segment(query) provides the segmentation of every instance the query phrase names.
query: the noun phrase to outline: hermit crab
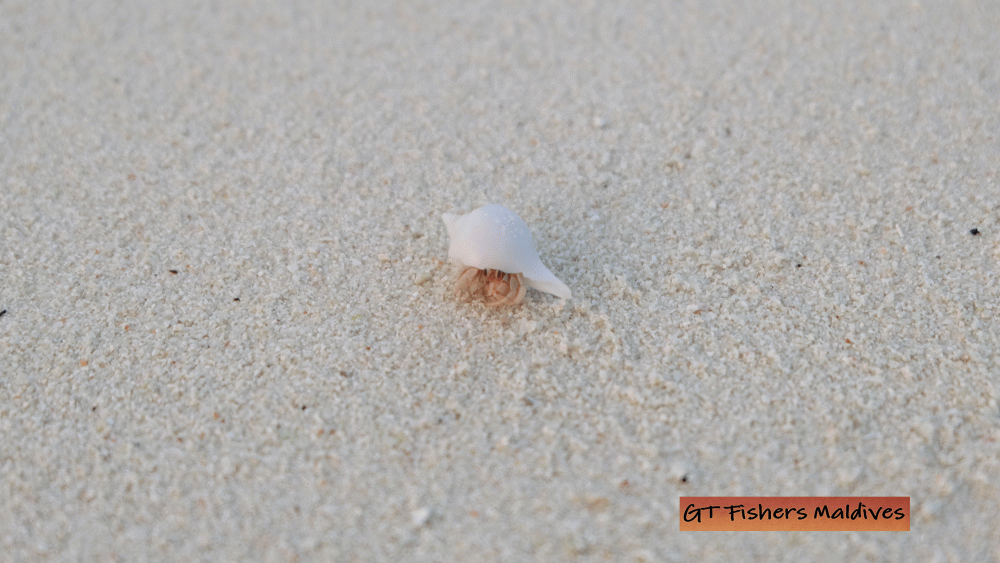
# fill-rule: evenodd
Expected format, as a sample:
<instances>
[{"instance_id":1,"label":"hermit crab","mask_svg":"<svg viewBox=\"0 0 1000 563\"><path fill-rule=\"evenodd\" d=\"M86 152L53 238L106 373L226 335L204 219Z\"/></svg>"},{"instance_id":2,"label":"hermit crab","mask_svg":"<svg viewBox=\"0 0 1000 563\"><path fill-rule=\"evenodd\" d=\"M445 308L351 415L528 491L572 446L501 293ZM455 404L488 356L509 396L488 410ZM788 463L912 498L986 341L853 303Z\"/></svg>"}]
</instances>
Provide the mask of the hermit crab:
<instances>
[{"instance_id":1,"label":"hermit crab","mask_svg":"<svg viewBox=\"0 0 1000 563\"><path fill-rule=\"evenodd\" d=\"M464 215L445 213L442 217L450 238L449 259L459 267L455 293L469 297L483 297L490 308L520 304L528 287L566 299L571 297L571 290L541 263L527 224L512 211L500 205L489 204Z\"/></svg>"}]
</instances>

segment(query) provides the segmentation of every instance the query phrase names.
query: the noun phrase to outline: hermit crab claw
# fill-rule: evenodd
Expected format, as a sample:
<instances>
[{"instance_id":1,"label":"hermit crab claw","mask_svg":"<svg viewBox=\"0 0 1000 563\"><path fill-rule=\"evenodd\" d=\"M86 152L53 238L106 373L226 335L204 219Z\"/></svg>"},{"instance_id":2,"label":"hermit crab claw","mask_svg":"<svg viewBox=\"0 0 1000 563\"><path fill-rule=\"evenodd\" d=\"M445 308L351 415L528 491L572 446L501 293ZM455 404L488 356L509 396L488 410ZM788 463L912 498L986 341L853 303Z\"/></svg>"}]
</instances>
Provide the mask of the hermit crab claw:
<instances>
[{"instance_id":1,"label":"hermit crab claw","mask_svg":"<svg viewBox=\"0 0 1000 563\"><path fill-rule=\"evenodd\" d=\"M464 215L446 213L441 215L450 236L449 258L460 267L460 275L456 290L474 294L482 294L486 296L488 303L499 303L495 306L519 304L524 295L524 288L528 287L566 299L572 296L571 290L542 263L535 248L533 239L525 222L512 211L500 205L489 204ZM470 268L483 273L479 276Z\"/></svg>"}]
</instances>

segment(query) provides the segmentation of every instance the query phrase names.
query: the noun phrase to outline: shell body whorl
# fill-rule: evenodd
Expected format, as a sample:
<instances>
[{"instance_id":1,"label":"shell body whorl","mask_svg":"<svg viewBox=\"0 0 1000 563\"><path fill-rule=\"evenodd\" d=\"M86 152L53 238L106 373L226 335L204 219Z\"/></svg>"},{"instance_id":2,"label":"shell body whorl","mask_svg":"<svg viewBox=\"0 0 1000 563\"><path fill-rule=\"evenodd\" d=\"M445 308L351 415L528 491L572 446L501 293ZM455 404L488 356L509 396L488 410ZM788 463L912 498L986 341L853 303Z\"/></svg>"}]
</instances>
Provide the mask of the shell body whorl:
<instances>
[{"instance_id":1,"label":"shell body whorl","mask_svg":"<svg viewBox=\"0 0 1000 563\"><path fill-rule=\"evenodd\" d=\"M523 274L527 286L563 298L571 298L571 290L542 264L527 225L517 214L503 206L491 204L479 208L465 215L443 214L442 218L447 228L450 240L449 258L462 267L472 267L483 270L493 269L512 274Z\"/></svg>"}]
</instances>

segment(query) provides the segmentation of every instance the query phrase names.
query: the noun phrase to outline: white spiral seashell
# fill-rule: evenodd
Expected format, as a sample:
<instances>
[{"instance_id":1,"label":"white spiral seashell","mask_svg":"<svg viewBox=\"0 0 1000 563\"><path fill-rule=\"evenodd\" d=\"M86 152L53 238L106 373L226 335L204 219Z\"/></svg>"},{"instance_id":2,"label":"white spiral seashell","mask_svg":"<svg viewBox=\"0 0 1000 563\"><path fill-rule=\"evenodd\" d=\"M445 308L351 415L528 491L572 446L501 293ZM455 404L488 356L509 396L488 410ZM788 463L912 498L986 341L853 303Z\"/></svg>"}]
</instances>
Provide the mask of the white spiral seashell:
<instances>
[{"instance_id":1,"label":"white spiral seashell","mask_svg":"<svg viewBox=\"0 0 1000 563\"><path fill-rule=\"evenodd\" d=\"M450 236L449 258L461 267L472 267L484 270L493 269L512 274L522 273L528 287L566 299L572 296L571 290L542 264L527 225L516 213L500 205L489 204L464 215L446 213L441 215Z\"/></svg>"}]
</instances>

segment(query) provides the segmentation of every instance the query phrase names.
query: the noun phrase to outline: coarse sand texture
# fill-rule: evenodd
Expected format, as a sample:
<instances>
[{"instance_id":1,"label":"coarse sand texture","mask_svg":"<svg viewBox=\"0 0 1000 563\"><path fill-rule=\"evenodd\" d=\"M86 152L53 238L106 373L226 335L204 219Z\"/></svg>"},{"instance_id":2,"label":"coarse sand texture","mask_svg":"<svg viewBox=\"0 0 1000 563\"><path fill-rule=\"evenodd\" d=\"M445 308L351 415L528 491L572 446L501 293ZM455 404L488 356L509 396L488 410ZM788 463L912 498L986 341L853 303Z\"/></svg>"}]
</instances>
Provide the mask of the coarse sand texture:
<instances>
[{"instance_id":1,"label":"coarse sand texture","mask_svg":"<svg viewBox=\"0 0 1000 563\"><path fill-rule=\"evenodd\" d=\"M1000 500L1000 3L994 0L783 1L494 1L318 2L1 0L0 5L0 520L0 562L660 561L1000 561L996 519ZM910 532L680 532L679 497L790 496L910 497ZM490 203L511 210L527 227L550 286L488 267L461 282L493 300L458 297L445 213L460 217Z\"/></svg>"}]
</instances>

